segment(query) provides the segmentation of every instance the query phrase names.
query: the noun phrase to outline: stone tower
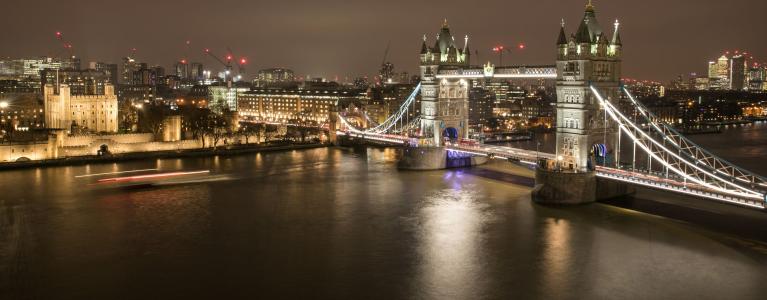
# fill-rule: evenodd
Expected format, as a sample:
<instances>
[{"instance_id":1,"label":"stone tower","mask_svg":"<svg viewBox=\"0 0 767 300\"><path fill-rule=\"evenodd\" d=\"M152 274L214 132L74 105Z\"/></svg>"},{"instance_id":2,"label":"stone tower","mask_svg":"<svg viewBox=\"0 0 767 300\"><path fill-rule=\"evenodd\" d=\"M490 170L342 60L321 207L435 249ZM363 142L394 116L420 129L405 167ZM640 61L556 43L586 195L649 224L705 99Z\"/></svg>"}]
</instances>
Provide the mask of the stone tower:
<instances>
[{"instance_id":1,"label":"stone tower","mask_svg":"<svg viewBox=\"0 0 767 300\"><path fill-rule=\"evenodd\" d=\"M586 7L584 16L580 23L576 33L567 37L563 20L558 39L557 74L557 138L556 153L558 162L562 169L583 172L593 169L595 165L614 164L618 130L613 122L609 122L595 95L591 91L590 86L594 86L604 98L610 101L618 101L620 93L621 57L622 46L617 19L611 40L604 33L597 20L594 7L590 0Z\"/></svg>"},{"instance_id":2,"label":"stone tower","mask_svg":"<svg viewBox=\"0 0 767 300\"><path fill-rule=\"evenodd\" d=\"M469 65L470 51L468 45L468 35L464 40L464 45L461 50L456 47L455 41L445 20L432 48L427 45L427 39L424 35L420 56L421 85L421 132L428 144L435 146L441 146L446 136L452 139L468 137L468 98L469 82L463 79L438 79L436 75L443 71L456 70Z\"/></svg>"}]
</instances>

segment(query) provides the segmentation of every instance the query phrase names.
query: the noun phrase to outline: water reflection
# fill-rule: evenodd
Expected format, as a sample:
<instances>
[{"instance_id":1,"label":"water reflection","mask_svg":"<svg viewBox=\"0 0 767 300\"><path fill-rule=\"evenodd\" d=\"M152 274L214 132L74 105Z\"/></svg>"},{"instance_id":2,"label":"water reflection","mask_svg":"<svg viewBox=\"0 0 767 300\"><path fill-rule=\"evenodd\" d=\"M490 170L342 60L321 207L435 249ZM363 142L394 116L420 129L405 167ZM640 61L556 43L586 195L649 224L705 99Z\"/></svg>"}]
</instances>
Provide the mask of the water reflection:
<instances>
[{"instance_id":1,"label":"water reflection","mask_svg":"<svg viewBox=\"0 0 767 300\"><path fill-rule=\"evenodd\" d=\"M541 277L542 285L541 289L552 291L567 290L572 279L572 271L575 270L572 259L572 253L576 250L571 248L571 238L573 234L570 229L571 225L568 220L549 218L541 224L544 236L543 239L542 270Z\"/></svg>"},{"instance_id":2,"label":"water reflection","mask_svg":"<svg viewBox=\"0 0 767 300\"><path fill-rule=\"evenodd\" d=\"M117 290L126 298L217 297L228 295L239 298L420 299L686 298L757 298L764 295L764 282L767 278L767 256L750 254L749 248L683 223L597 204L566 208L534 205L529 199L530 187L526 182L498 175L504 168L487 166L488 173L479 169L418 172L396 170L396 152L390 149L356 149L332 148L249 155L124 162L112 164L21 170L0 173L0 294L18 298L111 298ZM230 174L239 179L143 189L95 191L83 188L76 174L158 168L211 171L216 174Z\"/></svg>"},{"instance_id":3,"label":"water reflection","mask_svg":"<svg viewBox=\"0 0 767 300\"><path fill-rule=\"evenodd\" d=\"M467 299L476 298L478 291L483 291L483 279L488 276L484 273L485 263L482 254L483 227L492 215L486 211L489 206L477 201L476 194L471 192L471 187L462 187L457 177L458 171L446 172L444 179L452 187L437 191L425 197L423 205L419 210L418 243L417 248L422 260L418 274L419 287L423 294L419 297L450 299Z\"/></svg>"}]
</instances>

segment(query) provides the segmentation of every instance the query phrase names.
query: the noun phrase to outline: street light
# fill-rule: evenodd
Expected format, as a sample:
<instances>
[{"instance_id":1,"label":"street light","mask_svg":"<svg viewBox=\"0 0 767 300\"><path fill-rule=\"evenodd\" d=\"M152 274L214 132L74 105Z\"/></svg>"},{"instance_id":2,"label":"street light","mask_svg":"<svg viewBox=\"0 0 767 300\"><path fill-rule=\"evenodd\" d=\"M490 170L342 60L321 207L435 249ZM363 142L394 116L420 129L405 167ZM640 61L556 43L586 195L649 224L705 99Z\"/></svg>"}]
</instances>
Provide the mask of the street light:
<instances>
[{"instance_id":1,"label":"street light","mask_svg":"<svg viewBox=\"0 0 767 300\"><path fill-rule=\"evenodd\" d=\"M8 107L9 105L7 101L2 101L4 102L0 102L0 108L4 109Z\"/></svg>"}]
</instances>

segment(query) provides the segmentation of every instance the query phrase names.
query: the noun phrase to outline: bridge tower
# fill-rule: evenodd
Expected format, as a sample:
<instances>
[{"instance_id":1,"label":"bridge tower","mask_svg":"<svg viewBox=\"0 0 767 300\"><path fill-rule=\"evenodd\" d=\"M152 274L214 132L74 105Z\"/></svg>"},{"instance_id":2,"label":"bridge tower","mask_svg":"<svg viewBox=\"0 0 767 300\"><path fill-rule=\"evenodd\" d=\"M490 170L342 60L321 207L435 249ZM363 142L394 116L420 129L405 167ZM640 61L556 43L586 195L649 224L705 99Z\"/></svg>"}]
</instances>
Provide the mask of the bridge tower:
<instances>
[{"instance_id":1,"label":"bridge tower","mask_svg":"<svg viewBox=\"0 0 767 300\"><path fill-rule=\"evenodd\" d=\"M617 161L618 129L607 117L598 100L591 91L590 86L594 86L608 101L617 101L620 95L621 58L622 44L616 19L613 35L610 39L598 23L594 7L589 0L583 17L575 34L571 34L569 39L565 33L564 19L558 37L557 74L557 128L556 135L557 139L556 152L558 163L561 169L579 172L587 172L597 165L612 164Z\"/></svg>"},{"instance_id":2,"label":"bridge tower","mask_svg":"<svg viewBox=\"0 0 767 300\"><path fill-rule=\"evenodd\" d=\"M459 69L469 65L470 51L468 45L468 36L465 37L463 48L459 50L456 45L446 20L445 20L437 36L433 47L427 46L427 40L424 34L420 55L421 95L421 133L427 139L427 143L433 146L441 146L445 136L452 139L468 137L468 93L470 83L464 79L439 79L435 76L442 70Z\"/></svg>"},{"instance_id":3,"label":"bridge tower","mask_svg":"<svg viewBox=\"0 0 767 300\"><path fill-rule=\"evenodd\" d=\"M619 129L614 122L608 122L608 117L599 100L590 88L594 87L607 101L614 103L618 101L620 92L621 56L622 46L616 20L614 34L609 40L597 21L594 7L589 0L583 17L576 32L569 37L565 34L564 21L560 30L557 44L557 105L556 160L554 164L541 165L536 170L536 185L532 193L533 200L542 203L570 204L585 203L625 195L633 192L627 185L597 178L594 170L597 165L613 166L618 156Z\"/></svg>"}]
</instances>

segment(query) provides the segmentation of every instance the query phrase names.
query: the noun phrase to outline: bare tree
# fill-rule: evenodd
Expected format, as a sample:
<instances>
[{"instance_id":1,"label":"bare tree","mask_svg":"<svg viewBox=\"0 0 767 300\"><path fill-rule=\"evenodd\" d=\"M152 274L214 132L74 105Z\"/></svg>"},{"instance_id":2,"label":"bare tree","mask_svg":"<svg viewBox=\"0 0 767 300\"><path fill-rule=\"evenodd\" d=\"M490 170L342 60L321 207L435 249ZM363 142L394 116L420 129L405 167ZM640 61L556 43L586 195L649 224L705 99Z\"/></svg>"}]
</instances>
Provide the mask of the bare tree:
<instances>
[{"instance_id":1,"label":"bare tree","mask_svg":"<svg viewBox=\"0 0 767 300\"><path fill-rule=\"evenodd\" d=\"M159 135L162 130L162 125L165 118L169 113L168 109L166 107L158 105L144 105L140 111L139 118L139 127L142 132L147 132L152 133L155 138L159 137Z\"/></svg>"}]
</instances>

